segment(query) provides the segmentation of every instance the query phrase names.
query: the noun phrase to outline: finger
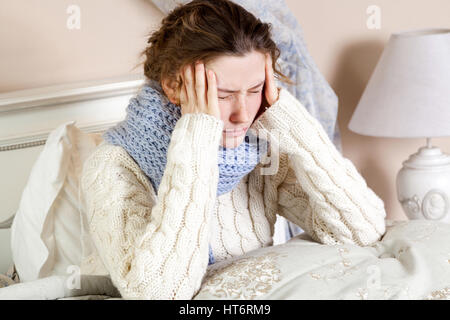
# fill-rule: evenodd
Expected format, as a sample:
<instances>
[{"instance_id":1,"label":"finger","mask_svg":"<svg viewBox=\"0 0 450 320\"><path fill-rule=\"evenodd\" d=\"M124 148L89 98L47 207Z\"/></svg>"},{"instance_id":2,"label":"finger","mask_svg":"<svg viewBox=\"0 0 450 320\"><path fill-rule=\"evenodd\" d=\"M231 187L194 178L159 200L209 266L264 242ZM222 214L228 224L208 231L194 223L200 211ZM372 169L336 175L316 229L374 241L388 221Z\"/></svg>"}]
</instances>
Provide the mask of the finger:
<instances>
[{"instance_id":1,"label":"finger","mask_svg":"<svg viewBox=\"0 0 450 320\"><path fill-rule=\"evenodd\" d=\"M194 80L193 76L192 65L188 65L185 70L185 83L187 99L187 104L188 104L190 108L192 104L195 104L196 99L196 95L194 85Z\"/></svg>"},{"instance_id":2,"label":"finger","mask_svg":"<svg viewBox=\"0 0 450 320\"><path fill-rule=\"evenodd\" d=\"M180 91L180 98L181 114L183 115L187 112L186 107L186 95L184 87L184 84Z\"/></svg>"},{"instance_id":3,"label":"finger","mask_svg":"<svg viewBox=\"0 0 450 320\"><path fill-rule=\"evenodd\" d=\"M206 100L205 93L206 95L205 82L205 71L204 64L200 62L197 62L195 66L195 86L197 101L197 105L198 107L202 112L206 110Z\"/></svg>"},{"instance_id":4,"label":"finger","mask_svg":"<svg viewBox=\"0 0 450 320\"><path fill-rule=\"evenodd\" d=\"M273 74L272 59L270 54L266 54L266 97L269 103L271 104L277 99L276 94L277 91L275 83Z\"/></svg>"},{"instance_id":5,"label":"finger","mask_svg":"<svg viewBox=\"0 0 450 320\"><path fill-rule=\"evenodd\" d=\"M183 116L186 112L186 105L187 101L186 96L185 82L184 77L184 69L182 73L181 71L181 76L182 82L181 87L179 92L179 96L181 109L181 113Z\"/></svg>"},{"instance_id":6,"label":"finger","mask_svg":"<svg viewBox=\"0 0 450 320\"><path fill-rule=\"evenodd\" d=\"M220 119L220 113L218 103L218 97L217 82L215 74L212 70L207 70L207 75L208 87L207 96L208 106L211 111Z\"/></svg>"}]
</instances>

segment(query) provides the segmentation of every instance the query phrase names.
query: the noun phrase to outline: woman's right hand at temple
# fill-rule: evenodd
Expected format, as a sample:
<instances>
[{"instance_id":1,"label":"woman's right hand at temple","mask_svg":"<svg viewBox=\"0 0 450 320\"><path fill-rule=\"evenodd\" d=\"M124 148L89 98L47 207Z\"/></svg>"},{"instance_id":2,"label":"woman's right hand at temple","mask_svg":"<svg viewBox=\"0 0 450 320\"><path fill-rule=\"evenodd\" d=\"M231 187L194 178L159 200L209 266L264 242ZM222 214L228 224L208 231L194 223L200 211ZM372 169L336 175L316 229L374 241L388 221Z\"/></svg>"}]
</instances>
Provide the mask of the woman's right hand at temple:
<instances>
[{"instance_id":1,"label":"woman's right hand at temple","mask_svg":"<svg viewBox=\"0 0 450 320\"><path fill-rule=\"evenodd\" d=\"M217 81L214 72L210 70L205 71L204 63L200 62L197 62L194 69L191 64L183 67L181 72L182 84L180 91L180 96L181 114L183 115L187 113L203 113L211 115L219 119L220 121L220 110L218 104ZM208 75L205 77L205 73Z\"/></svg>"}]
</instances>

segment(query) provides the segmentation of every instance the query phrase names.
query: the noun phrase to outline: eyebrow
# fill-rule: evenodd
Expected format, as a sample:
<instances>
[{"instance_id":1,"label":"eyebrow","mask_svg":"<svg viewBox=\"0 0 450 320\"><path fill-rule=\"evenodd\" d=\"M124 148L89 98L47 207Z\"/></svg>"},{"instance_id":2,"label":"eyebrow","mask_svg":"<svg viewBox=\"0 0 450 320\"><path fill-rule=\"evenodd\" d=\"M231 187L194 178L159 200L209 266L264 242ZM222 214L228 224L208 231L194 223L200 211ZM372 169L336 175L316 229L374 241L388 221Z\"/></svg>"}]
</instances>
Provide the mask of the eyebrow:
<instances>
[{"instance_id":1,"label":"eyebrow","mask_svg":"<svg viewBox=\"0 0 450 320\"><path fill-rule=\"evenodd\" d=\"M234 93L240 91L238 90L232 90L219 88L216 90L229 93ZM249 90L254 89L262 85L263 83L264 85L265 79L258 84L248 89Z\"/></svg>"}]
</instances>

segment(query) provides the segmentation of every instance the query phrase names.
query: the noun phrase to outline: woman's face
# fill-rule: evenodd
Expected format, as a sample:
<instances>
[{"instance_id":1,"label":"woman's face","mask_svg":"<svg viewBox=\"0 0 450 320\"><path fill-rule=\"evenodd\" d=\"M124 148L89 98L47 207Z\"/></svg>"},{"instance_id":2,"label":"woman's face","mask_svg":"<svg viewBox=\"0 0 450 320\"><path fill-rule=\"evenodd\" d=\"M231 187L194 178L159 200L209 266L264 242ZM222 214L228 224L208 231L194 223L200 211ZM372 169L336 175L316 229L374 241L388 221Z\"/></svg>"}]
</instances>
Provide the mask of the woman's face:
<instances>
[{"instance_id":1,"label":"woman's face","mask_svg":"<svg viewBox=\"0 0 450 320\"><path fill-rule=\"evenodd\" d=\"M253 122L262 102L263 92L263 88L265 81L265 55L257 51L253 51L241 57L226 56L222 56L215 59L205 65L206 69L210 69L214 71L216 76L221 119L224 123L224 129L222 136L221 145L226 148L234 148L238 146L243 142L246 132Z\"/></svg>"}]
</instances>

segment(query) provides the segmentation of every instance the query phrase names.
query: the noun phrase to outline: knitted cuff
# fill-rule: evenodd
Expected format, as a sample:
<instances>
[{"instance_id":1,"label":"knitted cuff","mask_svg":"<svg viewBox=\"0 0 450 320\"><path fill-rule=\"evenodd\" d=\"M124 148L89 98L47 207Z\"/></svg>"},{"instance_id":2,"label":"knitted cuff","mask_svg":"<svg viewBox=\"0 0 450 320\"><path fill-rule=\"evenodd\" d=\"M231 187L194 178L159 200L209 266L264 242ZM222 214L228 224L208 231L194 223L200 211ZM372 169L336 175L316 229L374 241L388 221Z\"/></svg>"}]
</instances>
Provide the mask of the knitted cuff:
<instances>
[{"instance_id":1,"label":"knitted cuff","mask_svg":"<svg viewBox=\"0 0 450 320\"><path fill-rule=\"evenodd\" d=\"M217 151L222 136L222 132L224 125L223 121L213 116L203 113L189 113L182 116L177 123L175 129L185 129L193 135L193 139L194 147L199 147L202 149L208 149L204 151L207 151L212 148Z\"/></svg>"}]
</instances>

